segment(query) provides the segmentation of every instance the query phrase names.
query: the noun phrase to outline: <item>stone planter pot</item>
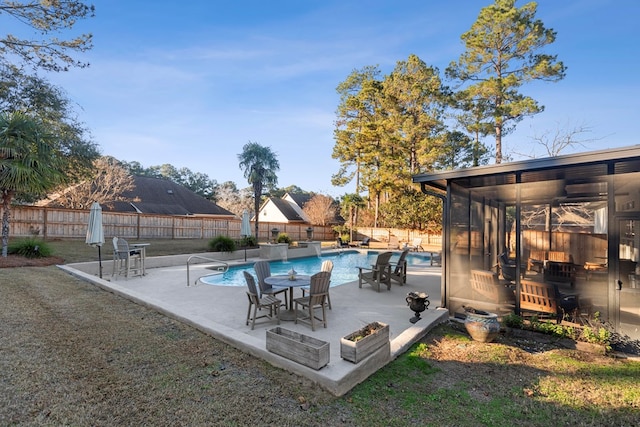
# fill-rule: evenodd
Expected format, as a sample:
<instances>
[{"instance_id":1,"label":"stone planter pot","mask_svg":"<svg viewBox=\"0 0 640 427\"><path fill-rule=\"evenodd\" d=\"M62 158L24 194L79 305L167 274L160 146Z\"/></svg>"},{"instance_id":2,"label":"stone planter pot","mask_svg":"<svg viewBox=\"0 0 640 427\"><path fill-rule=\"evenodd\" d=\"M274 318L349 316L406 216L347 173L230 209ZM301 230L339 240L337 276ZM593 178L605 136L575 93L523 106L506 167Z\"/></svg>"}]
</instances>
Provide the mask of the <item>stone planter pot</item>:
<instances>
[{"instance_id":1,"label":"stone planter pot","mask_svg":"<svg viewBox=\"0 0 640 427\"><path fill-rule=\"evenodd\" d=\"M328 342L279 327L277 327L266 331L266 349L271 352L316 370L320 369L329 363L330 355L330 347Z\"/></svg>"},{"instance_id":2,"label":"stone planter pot","mask_svg":"<svg viewBox=\"0 0 640 427\"><path fill-rule=\"evenodd\" d=\"M497 314L479 310L475 310L471 311L466 311L465 327L470 336L476 341L483 342L492 342L497 337L500 332L500 325Z\"/></svg>"},{"instance_id":3,"label":"stone planter pot","mask_svg":"<svg viewBox=\"0 0 640 427\"><path fill-rule=\"evenodd\" d=\"M386 347L386 352L390 354L389 333L389 325L377 321L367 325L361 329L346 336L341 338L340 343L341 347L340 350L342 358L351 362L357 363L384 347Z\"/></svg>"}]
</instances>

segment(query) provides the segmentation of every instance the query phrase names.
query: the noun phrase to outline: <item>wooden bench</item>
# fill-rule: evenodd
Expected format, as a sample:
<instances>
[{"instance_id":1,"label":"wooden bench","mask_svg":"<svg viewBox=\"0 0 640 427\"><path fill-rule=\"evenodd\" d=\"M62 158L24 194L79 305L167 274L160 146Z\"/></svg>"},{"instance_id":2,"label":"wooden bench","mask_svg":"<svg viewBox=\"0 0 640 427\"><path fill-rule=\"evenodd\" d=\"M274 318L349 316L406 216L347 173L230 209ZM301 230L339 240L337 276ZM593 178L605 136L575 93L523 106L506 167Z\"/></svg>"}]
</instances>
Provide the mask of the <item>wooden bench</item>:
<instances>
[{"instance_id":1,"label":"wooden bench","mask_svg":"<svg viewBox=\"0 0 640 427\"><path fill-rule=\"evenodd\" d=\"M512 309L515 302L515 296L512 290L507 286L508 282L501 282L498 277L497 273L491 271L479 270L471 270L471 277L470 281L474 299L494 304L499 307Z\"/></svg>"},{"instance_id":2,"label":"wooden bench","mask_svg":"<svg viewBox=\"0 0 640 427\"><path fill-rule=\"evenodd\" d=\"M559 306L556 296L556 291L554 286L546 283L536 282L525 280L521 280L520 303L520 310L523 312L533 312L554 315L558 324L562 319L562 311Z\"/></svg>"}]
</instances>

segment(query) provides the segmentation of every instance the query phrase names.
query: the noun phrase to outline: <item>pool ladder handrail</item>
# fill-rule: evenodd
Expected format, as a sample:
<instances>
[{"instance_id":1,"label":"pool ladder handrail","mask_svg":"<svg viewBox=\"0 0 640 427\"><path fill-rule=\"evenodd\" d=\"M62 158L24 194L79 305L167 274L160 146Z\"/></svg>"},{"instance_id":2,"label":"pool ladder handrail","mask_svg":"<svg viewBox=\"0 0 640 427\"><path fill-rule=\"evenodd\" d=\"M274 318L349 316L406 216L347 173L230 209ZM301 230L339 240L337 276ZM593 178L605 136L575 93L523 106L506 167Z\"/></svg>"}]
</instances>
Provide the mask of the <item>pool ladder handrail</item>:
<instances>
[{"instance_id":1,"label":"pool ladder handrail","mask_svg":"<svg viewBox=\"0 0 640 427\"><path fill-rule=\"evenodd\" d=\"M213 262L221 264L217 271L207 274L200 276L193 282L195 286L201 278L216 275L223 274L229 269L229 264L225 262L219 260L198 255L193 255L188 258L187 263L187 287L190 287L190 268L189 270L191 260L195 258L199 259Z\"/></svg>"}]
</instances>

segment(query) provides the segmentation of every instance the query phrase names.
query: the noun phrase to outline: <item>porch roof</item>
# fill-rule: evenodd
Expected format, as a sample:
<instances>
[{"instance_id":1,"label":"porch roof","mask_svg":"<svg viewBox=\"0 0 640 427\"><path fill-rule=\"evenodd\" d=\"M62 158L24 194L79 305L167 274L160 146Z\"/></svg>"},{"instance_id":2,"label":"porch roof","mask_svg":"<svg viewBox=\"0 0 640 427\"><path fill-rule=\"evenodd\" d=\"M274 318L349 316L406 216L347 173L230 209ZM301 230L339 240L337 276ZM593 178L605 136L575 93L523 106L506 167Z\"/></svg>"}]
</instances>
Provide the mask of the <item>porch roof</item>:
<instances>
[{"instance_id":1,"label":"porch roof","mask_svg":"<svg viewBox=\"0 0 640 427\"><path fill-rule=\"evenodd\" d=\"M640 145L626 147L584 152L545 158L540 158L490 165L435 172L415 175L413 179L413 183L420 183L423 189L429 187L439 193L446 191L447 183L451 181L465 188L484 187L491 187L521 183L528 183L558 180L575 183L589 183L601 181L602 177L610 174L634 172L640 171Z\"/></svg>"}]
</instances>

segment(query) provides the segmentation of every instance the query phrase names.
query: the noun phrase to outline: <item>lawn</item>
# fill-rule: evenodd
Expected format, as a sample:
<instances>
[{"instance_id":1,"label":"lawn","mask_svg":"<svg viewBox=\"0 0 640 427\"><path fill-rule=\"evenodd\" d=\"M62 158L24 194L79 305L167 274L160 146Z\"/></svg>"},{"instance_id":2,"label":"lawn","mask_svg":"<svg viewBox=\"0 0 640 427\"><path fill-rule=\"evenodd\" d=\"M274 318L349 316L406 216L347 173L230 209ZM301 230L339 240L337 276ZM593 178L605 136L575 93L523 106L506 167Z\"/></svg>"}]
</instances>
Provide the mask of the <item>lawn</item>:
<instances>
[{"instance_id":1,"label":"lawn","mask_svg":"<svg viewBox=\"0 0 640 427\"><path fill-rule=\"evenodd\" d=\"M473 342L455 321L437 328L413 348L339 399L303 379L241 352L190 327L72 277L53 266L0 269L0 286L3 302L0 312L0 366L3 392L0 396L0 425L119 425L394 426L424 425L461 426L636 425L640 415L640 363L555 347L552 343L504 335L492 344ZM53 252L68 262L96 259L97 250L77 241L52 241ZM149 256L206 251L205 241L153 241Z\"/></svg>"}]
</instances>

